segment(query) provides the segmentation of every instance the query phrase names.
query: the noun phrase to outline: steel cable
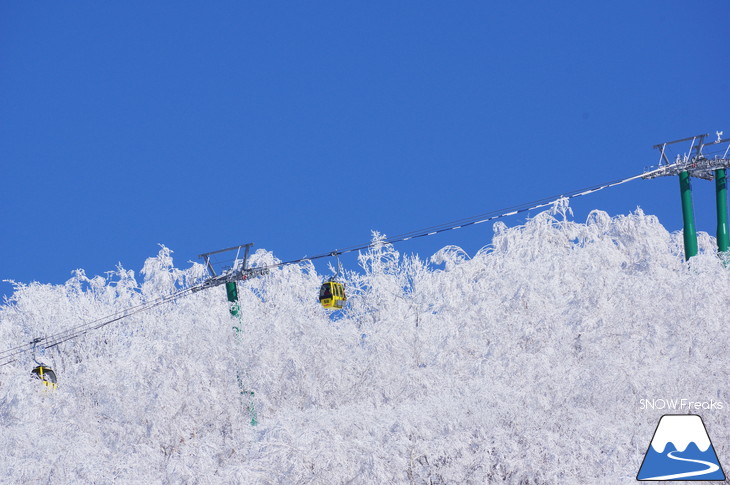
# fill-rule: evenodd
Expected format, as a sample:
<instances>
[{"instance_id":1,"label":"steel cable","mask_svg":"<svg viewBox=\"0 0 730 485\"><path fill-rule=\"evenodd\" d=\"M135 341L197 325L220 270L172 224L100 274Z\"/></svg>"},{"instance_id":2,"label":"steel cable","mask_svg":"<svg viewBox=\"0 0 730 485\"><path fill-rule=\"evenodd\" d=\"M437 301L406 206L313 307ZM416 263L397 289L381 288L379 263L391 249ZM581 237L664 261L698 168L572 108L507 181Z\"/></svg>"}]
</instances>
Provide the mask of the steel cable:
<instances>
[{"instance_id":1,"label":"steel cable","mask_svg":"<svg viewBox=\"0 0 730 485\"><path fill-rule=\"evenodd\" d=\"M483 213L473 216L407 232L375 241L315 255L254 268L256 270L268 270L372 248L385 244L392 244L463 228L550 206L561 200L566 200L590 194L644 177L660 169L576 190L557 196L543 198L523 204ZM35 339L28 343L0 352L0 367L17 360L17 356L32 349L42 343L46 350L95 330L140 312L148 310L207 287L203 282L149 302L141 303L100 318L75 326L52 335Z\"/></svg>"}]
</instances>

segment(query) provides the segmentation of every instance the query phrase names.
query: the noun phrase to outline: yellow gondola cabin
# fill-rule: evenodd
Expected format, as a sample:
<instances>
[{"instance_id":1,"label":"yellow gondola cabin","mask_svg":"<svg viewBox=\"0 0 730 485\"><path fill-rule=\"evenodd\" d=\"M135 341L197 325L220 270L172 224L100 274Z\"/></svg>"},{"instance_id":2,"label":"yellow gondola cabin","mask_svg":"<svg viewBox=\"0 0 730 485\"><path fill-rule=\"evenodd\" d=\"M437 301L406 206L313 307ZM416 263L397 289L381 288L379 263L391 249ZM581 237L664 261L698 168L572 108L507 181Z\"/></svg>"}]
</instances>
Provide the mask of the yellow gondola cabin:
<instances>
[{"instance_id":1,"label":"yellow gondola cabin","mask_svg":"<svg viewBox=\"0 0 730 485\"><path fill-rule=\"evenodd\" d=\"M341 309L344 305L344 303L347 299L345 295L344 284L331 280L322 284L320 289L319 300L323 307L327 309Z\"/></svg>"},{"instance_id":2,"label":"yellow gondola cabin","mask_svg":"<svg viewBox=\"0 0 730 485\"><path fill-rule=\"evenodd\" d=\"M45 365L39 365L32 370L32 375L37 378L41 380L48 389L55 390L57 387L57 378L55 372L49 367Z\"/></svg>"}]
</instances>

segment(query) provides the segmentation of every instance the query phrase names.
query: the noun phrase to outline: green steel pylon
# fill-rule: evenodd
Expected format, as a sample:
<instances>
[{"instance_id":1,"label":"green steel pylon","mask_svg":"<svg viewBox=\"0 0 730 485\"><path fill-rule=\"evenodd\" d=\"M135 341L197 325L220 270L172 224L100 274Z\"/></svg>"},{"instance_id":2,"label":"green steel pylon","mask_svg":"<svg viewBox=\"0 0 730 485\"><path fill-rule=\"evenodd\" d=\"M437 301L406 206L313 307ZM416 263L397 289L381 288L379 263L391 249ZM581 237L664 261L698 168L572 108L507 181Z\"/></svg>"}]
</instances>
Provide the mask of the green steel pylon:
<instances>
[{"instance_id":1,"label":"green steel pylon","mask_svg":"<svg viewBox=\"0 0 730 485\"><path fill-rule=\"evenodd\" d=\"M231 315L236 321L234 326L232 327L235 333L236 340L240 340L242 331L242 316L240 310L240 305L238 300L237 283L234 281L226 282L226 290L228 300L231 304L229 311ZM240 370L238 370L236 376L240 394L243 399L247 400L246 407L249 414L250 424L255 427L258 423L254 400L254 392L246 389L244 383Z\"/></svg>"},{"instance_id":2,"label":"green steel pylon","mask_svg":"<svg viewBox=\"0 0 730 485\"><path fill-rule=\"evenodd\" d=\"M238 300L237 283L234 281L230 281L225 283L228 301L231 303L229 310L230 314L235 317L239 315L240 311L240 306Z\"/></svg>"},{"instance_id":3,"label":"green steel pylon","mask_svg":"<svg viewBox=\"0 0 730 485\"><path fill-rule=\"evenodd\" d=\"M716 194L717 228L717 237L718 253L724 253L728 251L730 244L730 237L728 231L728 227L726 173L726 169L715 170Z\"/></svg>"},{"instance_id":4,"label":"green steel pylon","mask_svg":"<svg viewBox=\"0 0 730 485\"><path fill-rule=\"evenodd\" d=\"M726 169L730 168L730 138L722 138L723 131L716 131L717 140L705 142L710 135L706 133L654 145L660 152L660 161L657 169L646 172L642 177L648 179L663 176L679 175L683 218L683 232L685 259L688 260L699 253L694 219L690 177L700 178L708 180L715 179L716 187L717 240L718 254L726 266L730 264L730 238L728 224ZM676 159L668 152L676 143L690 143L689 151L675 153ZM708 158L703 152L703 148L711 145L713 150Z\"/></svg>"},{"instance_id":5,"label":"green steel pylon","mask_svg":"<svg viewBox=\"0 0 730 485\"><path fill-rule=\"evenodd\" d=\"M695 227L693 207L690 177L689 172L685 170L679 174L683 219L683 231L685 258L687 260L698 254L698 249L697 236Z\"/></svg>"}]
</instances>

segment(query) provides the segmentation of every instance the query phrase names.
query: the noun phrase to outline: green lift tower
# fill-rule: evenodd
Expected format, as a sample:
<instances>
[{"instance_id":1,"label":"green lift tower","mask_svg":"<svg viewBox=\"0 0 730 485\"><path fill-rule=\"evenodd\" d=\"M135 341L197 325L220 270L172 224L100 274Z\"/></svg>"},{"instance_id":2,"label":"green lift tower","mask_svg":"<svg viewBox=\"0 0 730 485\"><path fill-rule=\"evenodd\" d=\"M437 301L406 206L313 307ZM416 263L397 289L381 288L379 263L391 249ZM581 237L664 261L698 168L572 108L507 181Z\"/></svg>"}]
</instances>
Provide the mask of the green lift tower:
<instances>
[{"instance_id":1,"label":"green lift tower","mask_svg":"<svg viewBox=\"0 0 730 485\"><path fill-rule=\"evenodd\" d=\"M698 253L698 248L692 197L691 177L715 181L717 220L717 239L718 251L723 258L727 257L730 241L728 230L726 170L730 164L728 153L730 149L730 138L722 138L722 132L716 132L717 138L711 142L705 142L709 134L704 134L664 143L653 146L661 152L659 168L648 173L645 178L655 178L661 176L679 176L680 190L683 219L683 234L685 258L687 261ZM679 143L690 143L689 151L681 154L677 153L673 163L668 156L668 149Z\"/></svg>"}]
</instances>

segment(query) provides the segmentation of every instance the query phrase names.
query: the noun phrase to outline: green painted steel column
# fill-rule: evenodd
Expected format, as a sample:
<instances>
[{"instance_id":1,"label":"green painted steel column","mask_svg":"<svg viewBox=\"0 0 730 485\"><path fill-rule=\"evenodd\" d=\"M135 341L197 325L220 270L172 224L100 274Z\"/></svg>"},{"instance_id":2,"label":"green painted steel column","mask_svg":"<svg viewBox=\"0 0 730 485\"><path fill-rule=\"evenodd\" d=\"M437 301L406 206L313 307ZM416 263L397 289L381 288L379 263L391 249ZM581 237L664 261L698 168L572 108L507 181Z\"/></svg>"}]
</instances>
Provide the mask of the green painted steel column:
<instances>
[{"instance_id":1,"label":"green painted steel column","mask_svg":"<svg viewBox=\"0 0 730 485\"><path fill-rule=\"evenodd\" d=\"M242 326L241 321L240 306L238 298L237 284L234 280L226 283L227 300L231 303L229 311L232 317L237 318L237 325L233 327L236 339L240 341ZM242 399L246 401L245 405L249 415L251 426L256 426L258 422L254 399L254 391L246 390L241 373L240 369L236 375L239 388Z\"/></svg>"},{"instance_id":2,"label":"green painted steel column","mask_svg":"<svg viewBox=\"0 0 730 485\"><path fill-rule=\"evenodd\" d=\"M726 173L725 169L715 170L716 194L717 226L717 238L718 250L720 253L727 252L730 245L730 237L728 231L727 196L726 177Z\"/></svg>"},{"instance_id":3,"label":"green painted steel column","mask_svg":"<svg viewBox=\"0 0 730 485\"><path fill-rule=\"evenodd\" d=\"M229 310L232 316L238 316L240 311L240 307L238 303L238 298L237 285L235 281L226 282L226 289L228 301L232 303L232 304Z\"/></svg>"},{"instance_id":4,"label":"green painted steel column","mask_svg":"<svg viewBox=\"0 0 730 485\"><path fill-rule=\"evenodd\" d=\"M694 220L693 206L691 189L690 176L686 170L679 174L682 205L683 221L683 231L685 255L686 260L698 254L698 247L697 238Z\"/></svg>"}]
</instances>

